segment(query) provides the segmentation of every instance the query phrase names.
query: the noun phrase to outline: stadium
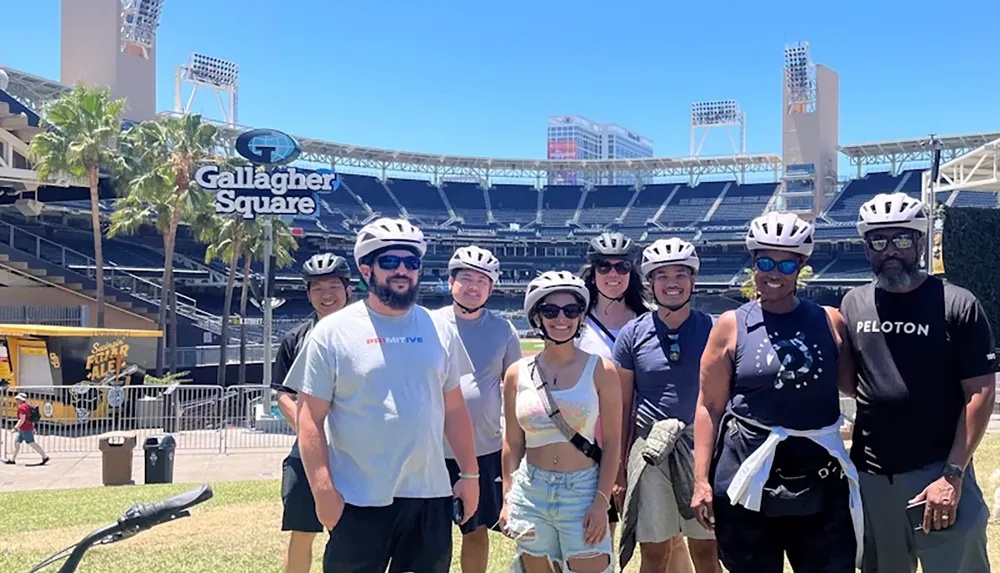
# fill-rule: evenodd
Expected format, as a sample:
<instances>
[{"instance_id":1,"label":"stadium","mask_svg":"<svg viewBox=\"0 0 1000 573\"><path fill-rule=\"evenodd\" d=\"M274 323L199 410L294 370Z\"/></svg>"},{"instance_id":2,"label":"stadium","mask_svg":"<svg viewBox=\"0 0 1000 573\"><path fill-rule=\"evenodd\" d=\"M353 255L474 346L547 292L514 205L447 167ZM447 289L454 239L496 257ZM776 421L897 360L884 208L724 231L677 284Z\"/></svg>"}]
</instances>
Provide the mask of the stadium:
<instances>
[{"instance_id":1,"label":"stadium","mask_svg":"<svg viewBox=\"0 0 1000 573\"><path fill-rule=\"evenodd\" d=\"M431 307L447 304L447 261L456 247L473 243L491 249L503 262L503 272L490 305L510 316L525 335L529 327L517 311L524 284L540 270L579 268L588 239L606 230L618 230L644 244L673 235L696 243L703 263L695 304L714 313L736 306L748 258L742 241L749 220L771 209L793 210L816 221L818 246L812 260L811 296L835 304L845 288L868 281L870 274L855 227L858 206L878 192L900 191L950 206L997 206L1000 133L980 133L847 145L839 143L839 76L830 68L812 61L807 43L786 47L783 84L774 86L782 101L782 153L749 153L739 145L727 156L699 156L695 151L696 131L746 126L737 101L697 102L691 106L691 157L596 160L468 157L362 147L292 134L301 150L294 167L332 169L341 179L338 191L319 194L315 217L285 217L298 241L294 265L275 271L273 338L311 312L296 271L301 262L318 251L349 253L356 230L379 216L408 218L432 238L422 277L422 304ZM40 132L40 107L66 92L74 82L111 88L113 97L128 98L127 124L185 112L183 91L211 90L218 94L223 118L216 122L226 152L232 152L240 135L254 128L282 129L282 125L242 126L236 122L239 65L198 53L176 68L175 104L172 110L157 111L153 88L156 71L155 35L161 2L125 2L125 11L94 12L63 3L61 82L6 67L0 98L0 263L7 306L45 305L84 308L83 314L38 318L50 323L83 325L94 292L92 235L87 188L69 180L40 180L25 152L31 138ZM206 348L218 344L228 268L220 261L205 263L205 245L182 227L178 237L174 273L178 296L178 338L184 365L192 368L208 361ZM103 239L110 326L121 328L153 328L162 292L163 246L156 229L146 228L132 236ZM263 342L261 297L255 296L247 317L254 356ZM101 218L106 221L115 207L115 190L109 176L100 178ZM944 163L931 195L928 168L935 149L940 149ZM83 30L116 37L115 51L88 41ZM852 173L837 172L845 157ZM254 262L253 274L263 275L263 265ZM17 322L14 310L0 322Z\"/></svg>"}]
</instances>

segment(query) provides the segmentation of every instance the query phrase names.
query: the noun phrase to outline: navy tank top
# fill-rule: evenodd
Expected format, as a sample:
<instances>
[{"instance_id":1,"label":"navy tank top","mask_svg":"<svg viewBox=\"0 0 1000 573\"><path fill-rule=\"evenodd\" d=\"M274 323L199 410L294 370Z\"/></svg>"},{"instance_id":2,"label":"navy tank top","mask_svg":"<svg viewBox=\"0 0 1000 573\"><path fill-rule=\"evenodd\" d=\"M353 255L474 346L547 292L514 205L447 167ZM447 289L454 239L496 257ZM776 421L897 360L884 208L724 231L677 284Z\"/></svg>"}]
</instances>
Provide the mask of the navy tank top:
<instances>
[{"instance_id":1,"label":"navy tank top","mask_svg":"<svg viewBox=\"0 0 1000 573\"><path fill-rule=\"evenodd\" d=\"M721 425L715 465L714 488L716 495L724 495L741 463L762 444L770 432L742 420L747 420L771 427L778 426L800 430L818 429L835 423L840 415L837 360L838 350L825 310L809 300L801 299L792 313L776 314L763 311L758 302L747 303L736 310L737 334L734 369L727 412ZM780 444L776 451L770 480L766 485L761 511L771 515L808 515L821 509L822 501L815 486L831 471L839 466L823 447L806 438L790 437Z\"/></svg>"}]
</instances>

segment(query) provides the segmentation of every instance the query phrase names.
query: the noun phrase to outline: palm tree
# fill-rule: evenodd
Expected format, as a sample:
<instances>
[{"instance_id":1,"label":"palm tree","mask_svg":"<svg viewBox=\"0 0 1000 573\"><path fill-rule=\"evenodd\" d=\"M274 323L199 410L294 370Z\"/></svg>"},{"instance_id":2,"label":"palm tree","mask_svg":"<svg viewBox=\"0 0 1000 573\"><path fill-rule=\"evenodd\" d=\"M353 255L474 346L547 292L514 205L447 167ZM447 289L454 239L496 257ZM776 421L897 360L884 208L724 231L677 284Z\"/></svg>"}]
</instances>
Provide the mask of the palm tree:
<instances>
[{"instance_id":1,"label":"palm tree","mask_svg":"<svg viewBox=\"0 0 1000 573\"><path fill-rule=\"evenodd\" d=\"M741 294L750 301L756 300L759 296L753 276L753 269L746 268L742 271L745 276L740 288ZM814 275L814 269L809 265L805 265L800 270L797 279L796 289L800 290L805 288Z\"/></svg>"},{"instance_id":2,"label":"palm tree","mask_svg":"<svg viewBox=\"0 0 1000 573\"><path fill-rule=\"evenodd\" d=\"M243 265L243 280L241 288L240 313L241 318L240 339L240 358L239 381L241 385L246 383L246 365L247 327L246 323L248 294L248 284L250 279L252 261L264 261L264 251L265 229L263 223L255 220L248 225L245 234ZM282 219L272 219L272 252L275 258L275 264L278 270L287 266L294 262L291 252L297 249L298 245L290 230L289 226Z\"/></svg>"},{"instance_id":3,"label":"palm tree","mask_svg":"<svg viewBox=\"0 0 1000 573\"><path fill-rule=\"evenodd\" d=\"M129 130L122 147L129 161L128 171L132 176L128 184L128 196L135 195L137 200L121 205L131 208L130 214L137 216L143 212L143 205L156 207L149 214L156 213L156 225L164 240L164 270L158 319L162 329L169 322L166 313L170 307L169 326L170 363L172 371L176 363L177 332L176 293L173 277L173 257L176 245L177 230L182 222L191 222L193 217L203 217L211 202L210 194L204 192L193 179L193 170L200 164L211 162L224 162L215 153L217 142L217 127L203 122L199 114L174 117L167 117L143 123ZM157 351L157 369L162 372L163 362L162 346Z\"/></svg>"},{"instance_id":4,"label":"palm tree","mask_svg":"<svg viewBox=\"0 0 1000 573\"><path fill-rule=\"evenodd\" d=\"M240 310L241 321L240 368L241 373L240 384L245 383L246 341L246 313L250 276L251 262L263 260L264 244L264 226L261 220L246 220L240 217L215 217L215 224L204 228L202 239L210 243L206 251L206 263L217 258L223 260L229 268L225 293L222 321L222 340L220 344L220 366L217 382L220 386L225 386L225 379L229 338L229 327L232 301L235 285L236 272L240 258L243 258L243 275ZM277 268L289 265L293 260L290 253L297 248L297 244L291 234L287 224L275 218L272 222L273 228L273 240L272 251L275 256Z\"/></svg>"},{"instance_id":5,"label":"palm tree","mask_svg":"<svg viewBox=\"0 0 1000 573\"><path fill-rule=\"evenodd\" d=\"M109 89L93 89L78 85L71 91L42 106L43 123L46 129L31 140L28 151L41 181L59 173L88 179L91 208L91 222L93 231L96 274L97 327L105 327L104 277L102 239L99 209L98 180L101 169L111 169L119 160L116 143L121 127L121 119L126 107L125 99L111 100Z\"/></svg>"}]
</instances>

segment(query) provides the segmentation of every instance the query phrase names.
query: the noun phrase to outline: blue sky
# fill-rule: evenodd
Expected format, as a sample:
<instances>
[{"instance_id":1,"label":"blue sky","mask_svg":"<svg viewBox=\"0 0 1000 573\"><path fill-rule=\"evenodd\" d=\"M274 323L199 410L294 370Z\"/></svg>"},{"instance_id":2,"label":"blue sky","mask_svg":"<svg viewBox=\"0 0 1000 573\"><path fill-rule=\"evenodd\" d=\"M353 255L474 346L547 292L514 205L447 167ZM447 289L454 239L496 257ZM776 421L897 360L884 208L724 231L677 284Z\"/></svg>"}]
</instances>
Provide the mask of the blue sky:
<instances>
[{"instance_id":1,"label":"blue sky","mask_svg":"<svg viewBox=\"0 0 1000 573\"><path fill-rule=\"evenodd\" d=\"M552 0L491 3L462 0L364 1L165 0L158 42L158 109L173 106L173 71L193 50L240 63L239 124L280 129L294 135L393 149L478 156L544 158L546 117L552 114L581 114L598 121L618 123L653 139L657 156L687 155L689 105L696 100L738 99L748 116L748 152L780 152L780 109L782 52L786 43L809 40L813 58L840 73L840 143L845 144L920 136L1000 130L997 97L1000 92L1000 74L990 73L1000 2L969 0L975 8L936 16L939 5L920 0L758 2L705 0L688 3L636 1L622 3ZM59 76L59 0L19 0L0 7L0 64L55 79ZM705 152L728 152L728 142L721 131L709 138ZM217 102L206 94L196 105L207 115L218 117Z\"/></svg>"}]
</instances>

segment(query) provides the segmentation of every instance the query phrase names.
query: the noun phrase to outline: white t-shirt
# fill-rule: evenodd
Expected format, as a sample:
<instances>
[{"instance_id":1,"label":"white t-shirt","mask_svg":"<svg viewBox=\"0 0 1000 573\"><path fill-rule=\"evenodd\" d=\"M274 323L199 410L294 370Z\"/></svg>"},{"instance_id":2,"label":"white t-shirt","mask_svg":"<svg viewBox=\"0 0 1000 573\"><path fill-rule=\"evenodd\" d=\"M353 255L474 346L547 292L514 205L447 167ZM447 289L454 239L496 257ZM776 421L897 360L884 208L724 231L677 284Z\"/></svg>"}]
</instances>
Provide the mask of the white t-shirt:
<instances>
[{"instance_id":1,"label":"white t-shirt","mask_svg":"<svg viewBox=\"0 0 1000 573\"><path fill-rule=\"evenodd\" d=\"M385 316L372 311L364 301L358 301L318 322L285 379L285 386L332 403L324 428L330 445L330 467L334 485L349 504L360 506L389 506L395 497L434 498L451 496L450 481L444 459L444 393L459 388L461 377L472 372L472 365L454 326L420 306L415 306L402 316Z\"/></svg>"},{"instance_id":2,"label":"white t-shirt","mask_svg":"<svg viewBox=\"0 0 1000 573\"><path fill-rule=\"evenodd\" d=\"M578 348L588 353L596 355L611 360L614 346L614 341L595 323L593 318L587 313L581 332L580 337L575 341ZM612 335L616 337L621 329L609 329Z\"/></svg>"}]
</instances>

